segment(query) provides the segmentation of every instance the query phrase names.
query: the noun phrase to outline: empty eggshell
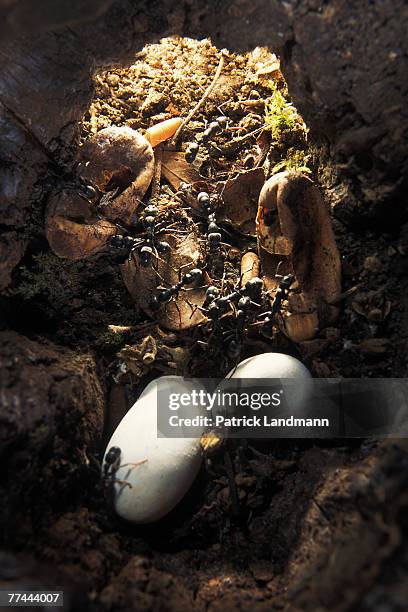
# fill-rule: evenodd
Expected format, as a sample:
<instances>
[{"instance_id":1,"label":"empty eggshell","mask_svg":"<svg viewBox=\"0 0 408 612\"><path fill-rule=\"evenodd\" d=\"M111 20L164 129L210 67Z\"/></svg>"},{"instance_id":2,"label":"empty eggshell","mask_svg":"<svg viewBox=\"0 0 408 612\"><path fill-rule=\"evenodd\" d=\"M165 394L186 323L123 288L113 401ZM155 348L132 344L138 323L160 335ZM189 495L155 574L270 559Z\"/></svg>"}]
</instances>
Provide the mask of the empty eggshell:
<instances>
[{"instance_id":1,"label":"empty eggshell","mask_svg":"<svg viewBox=\"0 0 408 612\"><path fill-rule=\"evenodd\" d=\"M157 422L157 398L158 390L175 393L189 393L196 385L177 376L163 376L151 382L117 427L107 446L106 452L112 447L119 447L121 451L121 464L139 464L134 467L128 466L120 467L116 473L116 479L128 482L131 486L124 486L117 482L113 484L113 506L116 513L122 518L135 523L150 523L158 520L170 512L184 496L193 482L200 468L202 459L200 441L202 429L198 438L176 438L158 437ZM181 406L177 413L179 417L193 417L191 406L185 407Z\"/></svg>"},{"instance_id":2,"label":"empty eggshell","mask_svg":"<svg viewBox=\"0 0 408 612\"><path fill-rule=\"evenodd\" d=\"M287 354L269 352L257 355L246 359L237 365L238 366L228 374L226 378L237 379L263 379L262 386L266 386L269 378L273 384L279 378L281 387L284 391L287 404L293 411L301 411L306 405L312 393L313 387L313 380L309 371L299 360ZM292 379L301 379L298 384Z\"/></svg>"}]
</instances>

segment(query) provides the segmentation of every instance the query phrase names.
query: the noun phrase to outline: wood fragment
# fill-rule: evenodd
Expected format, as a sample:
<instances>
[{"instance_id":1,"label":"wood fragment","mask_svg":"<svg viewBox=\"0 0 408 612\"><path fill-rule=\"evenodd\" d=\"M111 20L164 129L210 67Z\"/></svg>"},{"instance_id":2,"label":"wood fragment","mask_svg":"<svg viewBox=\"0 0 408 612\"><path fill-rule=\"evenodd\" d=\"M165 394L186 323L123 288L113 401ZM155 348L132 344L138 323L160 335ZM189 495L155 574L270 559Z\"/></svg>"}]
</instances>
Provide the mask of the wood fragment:
<instances>
[{"instance_id":1,"label":"wood fragment","mask_svg":"<svg viewBox=\"0 0 408 612\"><path fill-rule=\"evenodd\" d=\"M253 252L249 251L243 255L241 261L241 287L245 287L246 283L253 278L259 276L260 270L260 263L258 255Z\"/></svg>"},{"instance_id":2,"label":"wood fragment","mask_svg":"<svg viewBox=\"0 0 408 612\"><path fill-rule=\"evenodd\" d=\"M259 252L267 290L276 290L279 280L276 275L293 274L297 282L290 293L288 300L290 317L284 322L283 331L293 340L297 342L313 338L318 329L332 323L338 315L338 309L335 305L341 294L341 263L331 224L330 215L320 192L311 179L301 173L285 171L275 175L266 182L260 194L257 218L257 231Z\"/></svg>"}]
</instances>

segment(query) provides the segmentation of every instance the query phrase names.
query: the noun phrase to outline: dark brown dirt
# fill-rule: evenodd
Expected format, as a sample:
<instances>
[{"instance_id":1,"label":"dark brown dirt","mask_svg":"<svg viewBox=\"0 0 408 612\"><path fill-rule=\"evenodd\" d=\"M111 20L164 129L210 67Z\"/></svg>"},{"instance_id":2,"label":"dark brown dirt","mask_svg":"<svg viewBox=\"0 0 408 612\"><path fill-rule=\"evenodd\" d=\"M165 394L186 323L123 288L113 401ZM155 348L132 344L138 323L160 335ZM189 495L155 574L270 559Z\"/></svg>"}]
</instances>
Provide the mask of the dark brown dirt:
<instances>
[{"instance_id":1,"label":"dark brown dirt","mask_svg":"<svg viewBox=\"0 0 408 612\"><path fill-rule=\"evenodd\" d=\"M90 458L99 446L104 419L104 394L97 374L95 361L91 355L71 352L46 342L34 342L14 332L1 332L0 361L2 394L1 429L1 456L8 468L2 471L1 485L3 498L9 500L2 507L2 524L8 528L3 534L4 544L23 545L28 534L37 529L42 520L49 520L51 508L65 508L75 494L80 499L83 474L91 469ZM32 504L33 499L41 500L41 504Z\"/></svg>"},{"instance_id":2,"label":"dark brown dirt","mask_svg":"<svg viewBox=\"0 0 408 612\"><path fill-rule=\"evenodd\" d=\"M276 610L403 611L407 601L407 447L402 441L338 443L279 441L270 447L230 444L226 449L232 458L240 506L238 511L232 504L223 451L210 459L183 503L161 523L141 529L124 525L109 515L98 479L108 393L112 392L118 349L148 333L134 331L139 318L114 262L106 255L71 264L52 255L44 238L44 208L49 192L62 183L76 186L72 162L79 139L111 123L143 129L162 118L189 110L215 72L217 49L208 41L169 41L151 47L134 62L134 53L171 32L201 38L211 32L213 44L247 52L264 43L279 53L290 94L311 130L307 144L296 136L295 145L309 156L309 164L333 211L333 225L343 260L343 289L360 286L343 304L339 321L310 342L290 346L280 337L278 348L301 357L316 376L406 377L408 337L408 226L402 204L407 175L406 56L405 37L407 15L403 2L281 2L257 0L214 3L117 1L102 15L109 2L94 0L91 8L100 19L83 24L79 5L71 2L63 18L34 19L26 2L0 2L0 16L14 14L0 57L0 171L1 287L7 287L0 298L0 424L2 523L1 543L10 553L0 558L0 585L63 585L68 594L80 593L81 603L72 597L66 608L94 611L167 610ZM256 80L255 52L233 56L218 90L186 132L187 139L218 113L216 105L228 101L227 110L247 131L263 120L262 106L246 124L249 113L237 100L269 93ZM127 406L138 391L119 385L117 414ZM272 166L286 156L285 144L269 155ZM39 33L23 40L13 38L28 25ZM239 165L250 151L244 148L230 161ZM91 83L91 72L117 66ZM262 347L247 345L243 357L260 351ZM166 371L163 367L147 372L149 378ZM46 31L51 24L62 28L58 33Z\"/></svg>"}]
</instances>

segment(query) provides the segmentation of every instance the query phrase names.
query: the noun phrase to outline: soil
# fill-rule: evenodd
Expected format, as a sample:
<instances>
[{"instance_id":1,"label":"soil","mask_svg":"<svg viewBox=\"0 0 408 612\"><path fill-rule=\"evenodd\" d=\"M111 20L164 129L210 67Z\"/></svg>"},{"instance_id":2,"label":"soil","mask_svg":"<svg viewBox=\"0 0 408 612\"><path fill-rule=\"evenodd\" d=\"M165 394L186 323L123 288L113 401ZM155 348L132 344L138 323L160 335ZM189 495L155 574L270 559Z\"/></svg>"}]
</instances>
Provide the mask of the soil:
<instances>
[{"instance_id":1,"label":"soil","mask_svg":"<svg viewBox=\"0 0 408 612\"><path fill-rule=\"evenodd\" d=\"M402 441L279 441L267 446L252 445L250 441L230 442L207 460L198 478L183 502L159 524L141 528L124 525L109 512L99 480L99 464L107 436L143 384L154 376L176 370L161 360L137 375L121 377L120 350L150 334L160 336L155 322L138 310L123 283L120 269L109 252L73 263L52 254L41 232L42 218L34 209L19 240L30 244L1 299L2 312L0 354L3 392L1 426L3 525L2 544L8 551L0 561L0 584L65 584L69 609L104 610L179 610L182 606L197 610L384 610L403 610L406 602L407 539L406 508L407 445ZM249 169L260 148L264 150L268 170L290 158L290 149L302 150L305 162L325 193L343 263L343 292L358 287L343 300L339 320L310 341L294 344L278 332L271 343L265 340L244 344L240 359L272 348L296 355L319 377L406 377L408 336L407 268L408 264L408 224L394 221L385 228L355 211L348 216L337 167L321 151L325 149L297 126L278 141L246 139L231 153L220 157L214 170L205 154L196 164L208 182L214 171L223 179ZM143 131L161 120L188 113L211 81L219 60L219 52L210 41L178 38L147 46L132 67L101 72L95 78L95 94L79 128L82 142L103 127L125 125ZM240 54L229 53L227 64L214 93L183 132L183 147L222 112L229 117L240 136L264 124L264 100L271 96L271 78L260 78L257 71L273 60L266 48ZM194 332L168 332L163 340L173 347L181 344L188 354L182 365L183 373L202 373L205 354L188 353ZM61 162L71 157L72 140L62 138L55 150ZM238 274L240 239L235 237L229 263L231 272ZM232 461L238 508L233 499L227 458ZM220 139L223 146L234 136ZM234 364L223 362L225 372ZM288 97L284 82L278 85Z\"/></svg>"}]
</instances>

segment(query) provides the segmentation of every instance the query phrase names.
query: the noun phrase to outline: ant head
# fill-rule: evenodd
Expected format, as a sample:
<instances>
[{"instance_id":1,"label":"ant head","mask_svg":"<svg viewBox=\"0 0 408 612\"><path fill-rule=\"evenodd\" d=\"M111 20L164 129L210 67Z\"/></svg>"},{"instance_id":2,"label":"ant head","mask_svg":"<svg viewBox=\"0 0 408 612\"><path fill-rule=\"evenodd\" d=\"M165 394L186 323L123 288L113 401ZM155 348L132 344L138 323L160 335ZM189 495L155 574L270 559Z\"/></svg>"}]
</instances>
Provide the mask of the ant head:
<instances>
[{"instance_id":1,"label":"ant head","mask_svg":"<svg viewBox=\"0 0 408 612\"><path fill-rule=\"evenodd\" d=\"M216 303L211 303L208 309L208 317L214 321L220 318L221 310L220 308Z\"/></svg>"},{"instance_id":2,"label":"ant head","mask_svg":"<svg viewBox=\"0 0 408 612\"><path fill-rule=\"evenodd\" d=\"M191 279L191 283L201 283L203 279L203 274L202 270L198 268L195 268L190 270L188 274L189 274Z\"/></svg>"},{"instance_id":3,"label":"ant head","mask_svg":"<svg viewBox=\"0 0 408 612\"><path fill-rule=\"evenodd\" d=\"M106 463L111 464L113 463L120 457L121 453L121 449L118 447L113 446L109 449L106 455L105 460Z\"/></svg>"},{"instance_id":4,"label":"ant head","mask_svg":"<svg viewBox=\"0 0 408 612\"><path fill-rule=\"evenodd\" d=\"M149 204L144 210L145 220L147 216L148 217L154 217L157 215L158 211L157 207L151 204Z\"/></svg>"},{"instance_id":5,"label":"ant head","mask_svg":"<svg viewBox=\"0 0 408 612\"><path fill-rule=\"evenodd\" d=\"M293 274L289 274L284 276L281 282L282 285L288 288L289 288L292 283L294 282L295 278Z\"/></svg>"},{"instance_id":6,"label":"ant head","mask_svg":"<svg viewBox=\"0 0 408 612\"><path fill-rule=\"evenodd\" d=\"M263 282L261 278L257 277L253 277L252 279L248 280L246 284L245 285L245 290L248 296L253 299L256 299L260 297L262 293L263 287Z\"/></svg>"}]
</instances>

